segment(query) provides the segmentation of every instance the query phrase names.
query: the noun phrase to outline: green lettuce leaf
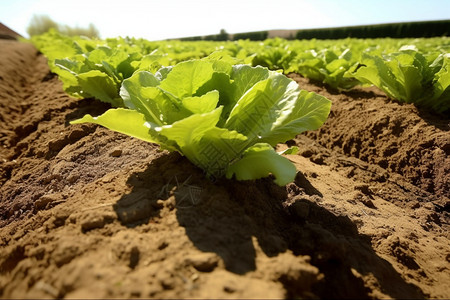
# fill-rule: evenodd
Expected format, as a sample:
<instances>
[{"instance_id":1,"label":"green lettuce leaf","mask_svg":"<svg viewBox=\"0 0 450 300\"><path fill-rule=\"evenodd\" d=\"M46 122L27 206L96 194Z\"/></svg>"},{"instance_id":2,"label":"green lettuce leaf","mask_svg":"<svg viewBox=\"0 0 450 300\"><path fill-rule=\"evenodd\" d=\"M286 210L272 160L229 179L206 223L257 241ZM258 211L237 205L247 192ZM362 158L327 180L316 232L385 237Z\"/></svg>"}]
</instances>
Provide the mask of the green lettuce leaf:
<instances>
[{"instance_id":1,"label":"green lettuce leaf","mask_svg":"<svg viewBox=\"0 0 450 300\"><path fill-rule=\"evenodd\" d=\"M200 114L210 112L216 108L218 104L219 100L219 92L215 90L207 93L201 96L187 97L182 99L182 103L185 108L194 114Z\"/></svg>"},{"instance_id":2,"label":"green lettuce leaf","mask_svg":"<svg viewBox=\"0 0 450 300\"><path fill-rule=\"evenodd\" d=\"M443 113L450 110L450 54L446 53L448 54L438 56L431 66L434 67L434 64L440 65L439 72L434 73L433 82L433 96L428 98L426 97L422 100L423 105L427 107L431 107L435 111Z\"/></svg>"},{"instance_id":3,"label":"green lettuce leaf","mask_svg":"<svg viewBox=\"0 0 450 300\"><path fill-rule=\"evenodd\" d=\"M230 162L234 160L243 151L247 145L247 137L235 131L232 131L222 128L215 127L221 115L222 107L219 107L213 111L203 114L195 114L190 116L171 125L167 125L157 129L158 132L169 140L174 141L179 149L179 151L195 164L203 169L209 177L218 177L222 176Z\"/></svg>"},{"instance_id":4,"label":"green lettuce leaf","mask_svg":"<svg viewBox=\"0 0 450 300\"><path fill-rule=\"evenodd\" d=\"M131 110L120 108L116 109L110 109L103 114L97 117L93 117L87 113L83 118L69 122L72 124L79 124L88 122L101 125L107 128L148 142L156 143L160 143L157 139L153 139L149 132L149 125L144 116L144 115L134 110Z\"/></svg>"},{"instance_id":5,"label":"green lettuce leaf","mask_svg":"<svg viewBox=\"0 0 450 300\"><path fill-rule=\"evenodd\" d=\"M210 80L214 73L213 65L209 61L188 61L180 63L173 69L161 83L161 88L179 98L182 98L196 95L197 90Z\"/></svg>"},{"instance_id":6,"label":"green lettuce leaf","mask_svg":"<svg viewBox=\"0 0 450 300\"><path fill-rule=\"evenodd\" d=\"M276 177L274 181L277 185L283 186L293 181L295 178L297 172L295 166L286 158L278 154L269 144L263 143L257 143L246 150L243 154L242 158L228 167L226 177L230 179L234 176L238 180L251 180L266 177L272 174Z\"/></svg>"},{"instance_id":7,"label":"green lettuce leaf","mask_svg":"<svg viewBox=\"0 0 450 300\"><path fill-rule=\"evenodd\" d=\"M429 63L425 56L415 50L407 48L404 50L386 55L384 57L363 53L362 58L362 65L355 71L353 75L362 82L373 84L385 92L389 97L402 102L413 103L419 107L430 108L438 112L443 112L449 109L450 107L447 89L448 87L448 62L449 58L442 54L437 57L433 62Z\"/></svg>"},{"instance_id":8,"label":"green lettuce leaf","mask_svg":"<svg viewBox=\"0 0 450 300\"><path fill-rule=\"evenodd\" d=\"M160 73L153 74L147 71L137 71L122 83L120 94L127 109L110 110L101 116L94 118L89 115L73 123L91 122L151 142L160 144L163 149L180 152L194 164L203 169L209 178L218 178L224 176L234 176L238 179L254 179L274 174L277 184L283 185L295 178L296 168L285 158L274 151L272 146L293 138L303 131L317 129L327 118L331 103L327 98L300 90L298 84L280 73L270 71L264 68L239 65L232 66L225 61L215 61L210 58L205 60L196 60L179 63L171 68L162 68Z\"/></svg>"},{"instance_id":9,"label":"green lettuce leaf","mask_svg":"<svg viewBox=\"0 0 450 300\"><path fill-rule=\"evenodd\" d=\"M100 100L111 104L116 107L123 106L123 100L119 96L117 87L115 82L109 75L98 70L93 70L83 73L77 75L78 84L80 88L80 94L85 98L94 97Z\"/></svg>"},{"instance_id":10,"label":"green lettuce leaf","mask_svg":"<svg viewBox=\"0 0 450 300\"><path fill-rule=\"evenodd\" d=\"M314 130L320 127L327 117L332 103L328 99L313 93L309 93L305 91L300 91L298 84L281 74L272 71L268 79L257 82L252 88L248 90L236 104L226 122L224 127L237 131L245 135L253 142L266 142L273 146L280 142L284 142L307 130Z\"/></svg>"}]
</instances>

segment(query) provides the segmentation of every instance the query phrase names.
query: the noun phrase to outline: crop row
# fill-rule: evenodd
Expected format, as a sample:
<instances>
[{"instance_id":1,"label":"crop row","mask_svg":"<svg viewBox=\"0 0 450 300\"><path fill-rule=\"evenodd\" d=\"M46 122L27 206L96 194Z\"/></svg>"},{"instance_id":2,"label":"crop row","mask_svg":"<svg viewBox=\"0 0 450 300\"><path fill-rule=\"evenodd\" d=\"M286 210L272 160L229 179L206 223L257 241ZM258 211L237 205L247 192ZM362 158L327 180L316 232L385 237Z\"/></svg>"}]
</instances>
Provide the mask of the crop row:
<instances>
[{"instance_id":1,"label":"crop row","mask_svg":"<svg viewBox=\"0 0 450 300\"><path fill-rule=\"evenodd\" d=\"M285 185L294 179L297 171L290 161L274 150L275 145L288 141L303 131L317 129L325 122L330 110L331 102L322 96L301 90L298 84L284 75L292 71L320 81L338 90L349 89L360 84L375 84L392 98L441 112L450 109L449 39L388 40L292 41L272 39L261 42L242 41L230 42L191 42L169 41L152 42L140 39L120 38L101 40L68 37L53 31L32 38L32 42L47 57L51 71L58 75L66 92L75 97L94 98L111 104L112 108L99 116L87 115L71 124L90 122L150 142L159 144L162 149L179 152L204 171L209 178L233 177L239 180L257 179L272 174L279 185ZM293 148L286 151L295 152Z\"/></svg>"},{"instance_id":2,"label":"crop row","mask_svg":"<svg viewBox=\"0 0 450 300\"><path fill-rule=\"evenodd\" d=\"M251 66L261 66L280 71L286 74L294 72L323 83L336 90L346 90L358 85L372 84L380 88L391 98L440 112L444 112L450 109L450 74L449 70L450 52L450 38L404 39L354 39L332 40L305 40L289 41L281 39L270 39L260 42L246 40L218 42L208 41L159 41L153 42L141 39L127 38L111 38L103 40L92 40L84 38L70 38L54 31L31 39L37 48L48 57L51 70L59 75L67 92L75 96L95 96L100 91L95 91L87 83L95 78L95 83L105 83L109 88L100 92L112 98L117 98L121 82L139 70L154 72L164 66L172 66L183 61L208 57L219 58L233 64L247 64Z\"/></svg>"}]
</instances>

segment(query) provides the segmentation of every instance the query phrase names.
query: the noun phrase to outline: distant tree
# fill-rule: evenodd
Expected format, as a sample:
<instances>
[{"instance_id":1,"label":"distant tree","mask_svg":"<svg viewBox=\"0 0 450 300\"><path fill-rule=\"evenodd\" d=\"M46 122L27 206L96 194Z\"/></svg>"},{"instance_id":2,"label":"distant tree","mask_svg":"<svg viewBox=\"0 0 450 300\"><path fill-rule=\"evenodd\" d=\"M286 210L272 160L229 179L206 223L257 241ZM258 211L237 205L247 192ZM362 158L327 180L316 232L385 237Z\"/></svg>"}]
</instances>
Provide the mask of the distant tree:
<instances>
[{"instance_id":1,"label":"distant tree","mask_svg":"<svg viewBox=\"0 0 450 300\"><path fill-rule=\"evenodd\" d=\"M216 36L216 40L219 41L224 41L229 40L229 36L225 29L221 29L219 34Z\"/></svg>"},{"instance_id":2,"label":"distant tree","mask_svg":"<svg viewBox=\"0 0 450 300\"><path fill-rule=\"evenodd\" d=\"M225 29L221 29L219 34L213 35L208 35L203 37L203 40L212 41L225 41L229 40L229 35L226 31Z\"/></svg>"},{"instance_id":3,"label":"distant tree","mask_svg":"<svg viewBox=\"0 0 450 300\"><path fill-rule=\"evenodd\" d=\"M48 16L46 15L33 15L33 16L27 28L27 33L31 36L38 35L44 33L48 31L52 28L59 30L59 25Z\"/></svg>"},{"instance_id":4,"label":"distant tree","mask_svg":"<svg viewBox=\"0 0 450 300\"><path fill-rule=\"evenodd\" d=\"M70 36L81 35L93 38L99 37L99 32L95 26L91 22L87 28L77 27L72 27L65 25L59 24L52 20L49 16L45 15L34 15L30 21L30 23L27 28L27 33L31 36L42 34L48 31L53 28L62 33Z\"/></svg>"}]
</instances>

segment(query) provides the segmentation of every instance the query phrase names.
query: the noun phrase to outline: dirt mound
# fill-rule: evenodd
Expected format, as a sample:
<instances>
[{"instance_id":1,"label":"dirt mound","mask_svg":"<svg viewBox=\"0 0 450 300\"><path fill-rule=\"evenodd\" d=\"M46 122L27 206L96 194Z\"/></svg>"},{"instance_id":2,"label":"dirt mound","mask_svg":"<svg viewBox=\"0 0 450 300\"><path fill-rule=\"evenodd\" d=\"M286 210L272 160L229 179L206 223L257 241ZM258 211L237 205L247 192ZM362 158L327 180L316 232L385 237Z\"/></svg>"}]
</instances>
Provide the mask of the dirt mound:
<instances>
[{"instance_id":1,"label":"dirt mound","mask_svg":"<svg viewBox=\"0 0 450 300\"><path fill-rule=\"evenodd\" d=\"M318 131L307 134L329 149L340 151L346 155L358 158L366 162L380 166L387 171L397 173L401 175L410 182L424 190L441 196L450 197L450 117L426 111L420 111L413 105L399 103L389 99L375 87L363 89L357 88L341 94L321 88L312 87L306 79L294 74L291 77L304 88L308 87L340 104L332 106L331 116L326 123Z\"/></svg>"},{"instance_id":2,"label":"dirt mound","mask_svg":"<svg viewBox=\"0 0 450 300\"><path fill-rule=\"evenodd\" d=\"M302 78L296 78L302 87L325 95L333 101L332 114L321 130L298 136L287 144L299 145L301 155L288 155L299 171L294 182L284 187L277 187L270 178L248 182L221 180L213 182L206 179L201 171L179 154L158 151L158 147L93 125L69 125L69 121L88 113L99 114L109 107L97 101L72 99L63 92L61 83L49 72L45 59L29 44L0 40L0 142L0 183L0 295L4 298L110 298L114 297L199 298L335 298L448 298L450 294L449 246L448 183L448 119L419 113L413 106L388 102L382 94L372 89L358 89L342 94L335 94Z\"/></svg>"}]
</instances>

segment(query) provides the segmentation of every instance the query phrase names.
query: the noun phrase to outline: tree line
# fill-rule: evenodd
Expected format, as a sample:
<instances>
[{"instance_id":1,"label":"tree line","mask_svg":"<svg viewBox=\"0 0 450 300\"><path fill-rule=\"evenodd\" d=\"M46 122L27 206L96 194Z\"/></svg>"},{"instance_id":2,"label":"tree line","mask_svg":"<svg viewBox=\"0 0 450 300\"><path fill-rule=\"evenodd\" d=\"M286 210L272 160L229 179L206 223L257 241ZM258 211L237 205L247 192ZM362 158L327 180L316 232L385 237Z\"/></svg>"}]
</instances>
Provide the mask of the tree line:
<instances>
[{"instance_id":1,"label":"tree line","mask_svg":"<svg viewBox=\"0 0 450 300\"><path fill-rule=\"evenodd\" d=\"M91 22L87 28L81 27L71 27L67 25L60 24L56 22L46 15L34 15L31 20L27 28L27 32L31 38L31 36L43 34L51 29L54 29L66 35L71 36L86 36L92 38L98 38L100 35L98 30Z\"/></svg>"}]
</instances>

